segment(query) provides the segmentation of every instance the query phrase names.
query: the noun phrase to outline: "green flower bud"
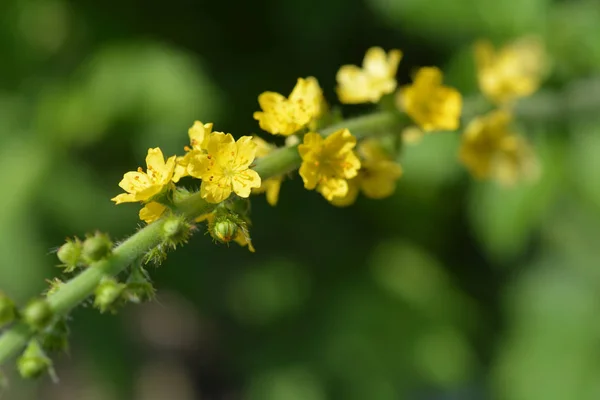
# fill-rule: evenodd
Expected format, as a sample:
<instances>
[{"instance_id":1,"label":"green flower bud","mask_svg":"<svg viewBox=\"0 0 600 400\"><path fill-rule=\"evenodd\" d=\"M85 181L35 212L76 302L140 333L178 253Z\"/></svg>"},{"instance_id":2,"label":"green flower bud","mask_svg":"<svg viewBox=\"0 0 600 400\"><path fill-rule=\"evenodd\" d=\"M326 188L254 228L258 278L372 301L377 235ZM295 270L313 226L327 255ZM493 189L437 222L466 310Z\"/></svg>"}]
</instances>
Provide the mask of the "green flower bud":
<instances>
[{"instance_id":1,"label":"green flower bud","mask_svg":"<svg viewBox=\"0 0 600 400\"><path fill-rule=\"evenodd\" d=\"M45 295L47 297L55 293L64 283L61 279L60 279L56 277L54 278L46 281L49 285L48 289L46 290Z\"/></svg>"},{"instance_id":2,"label":"green flower bud","mask_svg":"<svg viewBox=\"0 0 600 400\"><path fill-rule=\"evenodd\" d=\"M191 195L190 191L182 187L176 187L172 194L172 198L174 203L176 203L180 202L185 199Z\"/></svg>"},{"instance_id":3,"label":"green flower bud","mask_svg":"<svg viewBox=\"0 0 600 400\"><path fill-rule=\"evenodd\" d=\"M109 256L112 252L112 248L113 244L108 235L99 232L89 237L83 242L82 257L85 262L89 264L99 261Z\"/></svg>"},{"instance_id":4,"label":"green flower bud","mask_svg":"<svg viewBox=\"0 0 600 400\"><path fill-rule=\"evenodd\" d=\"M187 227L185 223L181 218L174 217L164 222L163 231L167 238L175 238L181 236L185 231Z\"/></svg>"},{"instance_id":5,"label":"green flower bud","mask_svg":"<svg viewBox=\"0 0 600 400\"><path fill-rule=\"evenodd\" d=\"M128 300L135 303L139 303L153 299L155 294L155 290L149 279L147 272L141 267L133 267L130 275L127 280L125 293Z\"/></svg>"},{"instance_id":6,"label":"green flower bud","mask_svg":"<svg viewBox=\"0 0 600 400\"><path fill-rule=\"evenodd\" d=\"M209 231L212 237L219 241L223 243L227 243L234 239L238 232L238 225L230 218L226 215L222 215L215 218L215 219L211 227L209 227Z\"/></svg>"},{"instance_id":7,"label":"green flower bud","mask_svg":"<svg viewBox=\"0 0 600 400\"><path fill-rule=\"evenodd\" d=\"M22 355L18 358L17 363L18 370L21 376L27 379L40 377L38 376L47 371L51 368L52 364L51 360L46 355L37 341L33 340L29 344Z\"/></svg>"},{"instance_id":8,"label":"green flower bud","mask_svg":"<svg viewBox=\"0 0 600 400\"><path fill-rule=\"evenodd\" d=\"M53 317L53 313L48 302L43 299L36 299L29 302L29 303L22 312L22 318L29 326L35 330L40 330L44 328L49 324Z\"/></svg>"},{"instance_id":9,"label":"green flower bud","mask_svg":"<svg viewBox=\"0 0 600 400\"><path fill-rule=\"evenodd\" d=\"M43 348L48 351L63 351L68 349L68 339L69 329L65 319L61 318L54 324L48 328L42 333L41 338L41 344Z\"/></svg>"},{"instance_id":10,"label":"green flower bud","mask_svg":"<svg viewBox=\"0 0 600 400\"><path fill-rule=\"evenodd\" d=\"M1 327L11 322L15 319L16 315L16 309L14 304L12 300L7 296L4 293L0 292L0 327Z\"/></svg>"},{"instance_id":11,"label":"green flower bud","mask_svg":"<svg viewBox=\"0 0 600 400\"><path fill-rule=\"evenodd\" d=\"M114 312L118 301L120 299L121 295L126 287L126 285L118 282L112 278L104 278L97 287L95 291L95 297L94 306L99 309L101 313L108 311Z\"/></svg>"},{"instance_id":12,"label":"green flower bud","mask_svg":"<svg viewBox=\"0 0 600 400\"><path fill-rule=\"evenodd\" d=\"M80 263L81 259L82 247L82 242L76 238L73 240L68 239L67 242L60 247L57 252L57 257L65 267L65 271L68 272L75 270Z\"/></svg>"},{"instance_id":13,"label":"green flower bud","mask_svg":"<svg viewBox=\"0 0 600 400\"><path fill-rule=\"evenodd\" d=\"M183 217L177 216L173 216L165 221L163 227L164 239L163 243L161 247L165 250L171 249L175 249L179 245L187 242L191 232L191 226Z\"/></svg>"}]
</instances>

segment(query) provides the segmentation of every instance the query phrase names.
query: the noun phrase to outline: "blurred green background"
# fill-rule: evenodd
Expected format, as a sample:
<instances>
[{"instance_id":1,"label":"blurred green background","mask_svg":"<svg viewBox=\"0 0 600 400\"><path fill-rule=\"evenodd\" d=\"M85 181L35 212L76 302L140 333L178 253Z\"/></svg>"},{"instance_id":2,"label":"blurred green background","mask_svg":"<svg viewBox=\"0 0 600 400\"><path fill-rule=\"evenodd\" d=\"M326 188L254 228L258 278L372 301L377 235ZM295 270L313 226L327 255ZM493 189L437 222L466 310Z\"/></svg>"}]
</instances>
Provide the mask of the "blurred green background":
<instances>
[{"instance_id":1,"label":"blurred green background","mask_svg":"<svg viewBox=\"0 0 600 400\"><path fill-rule=\"evenodd\" d=\"M60 383L20 381L9 364L10 386L1 399L391 400L555 400L600 398L600 247L600 121L598 111L600 87L600 1L507 0L458 0L136 1L1 0L0 5L0 172L0 287L21 303L46 288L44 280L59 274L53 250L66 238L99 229L121 240L139 225L136 205L113 206L122 174L142 164L148 148L159 146L168 154L181 153L194 119L214 122L217 130L243 135L260 131L251 114L258 109L257 94L268 89L288 94L298 77L316 76L333 103L336 70L343 64L359 64L368 46L403 49L399 80L404 84L417 66L438 65L446 72L446 80L468 97L477 92L471 45L475 39L490 38L498 44L531 32L544 36L554 69L541 92L532 99L560 112L518 121L522 132L534 143L543 165L543 178L536 184L508 189L472 180L457 160L458 134L434 134L407 148L401 160L405 173L394 196L383 201L362 199L350 208L334 208L316 193L305 191L298 176L284 183L278 207L270 208L262 195L252 199L255 255L237 246L215 245L201 233L152 273L159 294L157 302L140 306L130 305L113 317L82 306L72 314L70 352L54 358Z\"/></svg>"}]
</instances>

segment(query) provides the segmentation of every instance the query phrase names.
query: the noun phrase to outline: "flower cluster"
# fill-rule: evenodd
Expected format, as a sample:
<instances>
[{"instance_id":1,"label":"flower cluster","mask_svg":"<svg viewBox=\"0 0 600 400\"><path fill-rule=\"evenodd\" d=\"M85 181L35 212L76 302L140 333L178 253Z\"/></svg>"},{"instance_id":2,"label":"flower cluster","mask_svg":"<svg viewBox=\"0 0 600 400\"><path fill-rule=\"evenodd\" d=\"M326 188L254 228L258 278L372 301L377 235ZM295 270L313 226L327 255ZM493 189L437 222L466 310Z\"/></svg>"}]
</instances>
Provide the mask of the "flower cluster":
<instances>
[{"instance_id":1,"label":"flower cluster","mask_svg":"<svg viewBox=\"0 0 600 400\"><path fill-rule=\"evenodd\" d=\"M338 100L344 104L393 104L394 109L386 111L397 117L397 128L385 132L395 137L391 143L367 132L377 132L377 126L362 126L359 119L346 120L328 106L318 81L315 77L299 78L288 97L271 90L258 95L259 110L252 115L262 130L272 135L286 136L286 145L280 148L256 135L243 136L236 140L231 134L213 131L213 124L196 121L188 131L190 145L184 147L185 153L165 159L159 148L149 149L146 161L148 171L127 172L119 185L127 192L112 198L116 203L141 202L144 206L138 215L148 224L177 209L177 200L193 195L177 185L184 179L198 179L200 183L196 197L207 204L214 204L209 213L194 217L194 221L207 220L210 234L219 242L235 241L254 251L248 232L250 221L247 208L242 211L231 208L237 199L246 199L253 193L265 193L268 204L276 206L285 176L297 167L305 188L316 191L335 206L346 206L354 203L360 192L369 198L380 199L392 195L404 170L398 162L403 139L397 134L403 130L413 137L436 131L451 131L459 129L462 110L462 95L454 88L444 85L442 71L435 67L422 67L415 72L412 84L398 87L396 75L403 52L373 47L366 52L362 65L343 65L336 74ZM522 54L531 50L532 42L518 43L495 54L488 43L480 42L476 49L481 90L492 101L503 106L502 110L475 119L465 130L459 158L478 179L492 177L504 183L510 183L525 175L532 175L536 168L530 147L524 139L510 131L509 124L511 117L508 107L517 98L531 93L539 84L539 62ZM282 155L293 163L273 169L272 160ZM386 96L394 101L381 102Z\"/></svg>"},{"instance_id":2,"label":"flower cluster","mask_svg":"<svg viewBox=\"0 0 600 400\"><path fill-rule=\"evenodd\" d=\"M479 87L484 96L498 108L485 115L474 118L465 129L459 153L460 160L477 179L491 178L506 186L510 186L521 180L533 180L539 176L540 170L538 161L532 148L524 137L514 133L510 126L513 119L514 110L517 99L532 95L539 86L547 65L542 44L536 37L526 37L509 44L496 52L489 41L480 41L475 44L475 57Z\"/></svg>"}]
</instances>

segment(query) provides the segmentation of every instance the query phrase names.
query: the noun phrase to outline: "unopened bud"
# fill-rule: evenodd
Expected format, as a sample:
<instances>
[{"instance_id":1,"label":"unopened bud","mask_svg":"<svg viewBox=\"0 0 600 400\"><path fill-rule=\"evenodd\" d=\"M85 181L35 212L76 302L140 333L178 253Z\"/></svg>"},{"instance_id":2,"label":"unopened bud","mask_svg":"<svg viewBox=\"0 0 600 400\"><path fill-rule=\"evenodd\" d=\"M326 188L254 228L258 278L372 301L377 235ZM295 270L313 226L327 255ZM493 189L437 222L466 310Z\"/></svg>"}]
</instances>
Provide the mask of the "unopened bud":
<instances>
[{"instance_id":1,"label":"unopened bud","mask_svg":"<svg viewBox=\"0 0 600 400\"><path fill-rule=\"evenodd\" d=\"M67 242L60 247L57 252L57 257L65 267L66 272L70 272L74 270L80 263L81 259L82 247L82 242L76 238L73 240L68 239Z\"/></svg>"},{"instance_id":2,"label":"unopened bud","mask_svg":"<svg viewBox=\"0 0 600 400\"><path fill-rule=\"evenodd\" d=\"M112 252L112 248L113 244L108 235L99 232L89 237L83 242L82 257L85 262L89 264L99 261L109 256Z\"/></svg>"},{"instance_id":3,"label":"unopened bud","mask_svg":"<svg viewBox=\"0 0 600 400\"><path fill-rule=\"evenodd\" d=\"M21 356L18 358L17 363L18 370L21 376L28 379L32 378L36 378L51 368L52 364L51 360L46 355L37 341L33 340L29 344Z\"/></svg>"},{"instance_id":4,"label":"unopened bud","mask_svg":"<svg viewBox=\"0 0 600 400\"><path fill-rule=\"evenodd\" d=\"M210 228L210 233L212 237L221 242L225 243L229 242L235 238L238 232L238 226L236 223L226 216L218 216Z\"/></svg>"},{"instance_id":5,"label":"unopened bud","mask_svg":"<svg viewBox=\"0 0 600 400\"><path fill-rule=\"evenodd\" d=\"M44 328L49 324L53 317L53 313L47 301L42 299L35 299L30 302L25 308L22 312L22 318L29 326L35 330L40 330Z\"/></svg>"},{"instance_id":6,"label":"unopened bud","mask_svg":"<svg viewBox=\"0 0 600 400\"><path fill-rule=\"evenodd\" d=\"M117 302L127 285L118 282L112 278L104 278L97 287L95 291L95 297L94 306L98 308L102 314L107 311L114 311Z\"/></svg>"},{"instance_id":7,"label":"unopened bud","mask_svg":"<svg viewBox=\"0 0 600 400\"><path fill-rule=\"evenodd\" d=\"M186 223L179 218L174 217L164 222L163 229L165 235L169 238L174 238L180 236L186 228L185 224Z\"/></svg>"},{"instance_id":8,"label":"unopened bud","mask_svg":"<svg viewBox=\"0 0 600 400\"><path fill-rule=\"evenodd\" d=\"M0 292L0 327L1 327L11 322L15 319L16 315L16 309L13 301L7 296L4 293Z\"/></svg>"}]
</instances>

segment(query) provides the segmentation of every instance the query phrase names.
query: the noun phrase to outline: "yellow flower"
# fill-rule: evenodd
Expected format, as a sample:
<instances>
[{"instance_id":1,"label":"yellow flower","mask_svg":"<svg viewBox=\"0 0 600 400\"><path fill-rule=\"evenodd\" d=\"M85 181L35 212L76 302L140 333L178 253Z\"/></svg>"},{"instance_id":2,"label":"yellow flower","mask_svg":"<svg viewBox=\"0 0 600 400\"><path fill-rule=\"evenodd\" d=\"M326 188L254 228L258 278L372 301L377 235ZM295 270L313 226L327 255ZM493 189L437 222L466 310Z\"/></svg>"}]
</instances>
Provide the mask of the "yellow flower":
<instances>
[{"instance_id":1,"label":"yellow flower","mask_svg":"<svg viewBox=\"0 0 600 400\"><path fill-rule=\"evenodd\" d=\"M318 133L307 133L304 137L304 142L297 147L302 160L299 172L304 182L305 188L311 190L316 188L329 202L335 197L344 197L348 192L348 185L347 180L355 177L361 164L353 149L356 144L356 139L348 129L341 129L324 139Z\"/></svg>"},{"instance_id":2,"label":"yellow flower","mask_svg":"<svg viewBox=\"0 0 600 400\"><path fill-rule=\"evenodd\" d=\"M309 77L305 79L299 78L296 85L288 99L276 92L265 92L260 95L258 99L262 111L258 111L253 114L254 119L258 120L261 128L262 129L273 134L290 135L296 132L321 116L324 106L324 99L322 91L315 77Z\"/></svg>"},{"instance_id":3,"label":"yellow flower","mask_svg":"<svg viewBox=\"0 0 600 400\"><path fill-rule=\"evenodd\" d=\"M202 180L201 189L201 197L212 203L218 203L228 198L232 191L241 197L249 197L252 188L260 187L261 179L257 172L248 168L254 160L256 151L256 145L250 136L243 136L236 142L232 135L214 131L210 136L206 148L206 153L199 153L190 158L188 168L189 175Z\"/></svg>"},{"instance_id":4,"label":"yellow flower","mask_svg":"<svg viewBox=\"0 0 600 400\"><path fill-rule=\"evenodd\" d=\"M186 147L186 155L181 157L177 157L173 178L172 177L173 182L178 182L183 177L188 176L187 170L190 158L199 153L203 152L206 148L210 134L212 130L213 124L211 123L204 124L199 121L195 121L192 127L188 131L188 135L190 139L190 147Z\"/></svg>"},{"instance_id":5,"label":"yellow flower","mask_svg":"<svg viewBox=\"0 0 600 400\"><path fill-rule=\"evenodd\" d=\"M368 139L361 142L358 146L358 152L361 162L361 166L357 176L348 182L349 188L347 195L343 197L337 197L332 200L332 204L339 206L346 206L354 203L360 190L365 196L375 199L381 199L392 195L396 187L396 182L401 176L403 172L401 166L392 160L382 148L377 140L373 139Z\"/></svg>"},{"instance_id":6,"label":"yellow flower","mask_svg":"<svg viewBox=\"0 0 600 400\"><path fill-rule=\"evenodd\" d=\"M340 68L336 76L337 84L337 93L341 102L347 104L355 104L371 102L375 103L379 101L383 95L391 93L396 89L397 83L395 77L398 65L402 57L402 52L399 50L392 50L387 54L381 47L372 47L367 52L364 57L362 69L355 65L345 65Z\"/></svg>"},{"instance_id":7,"label":"yellow flower","mask_svg":"<svg viewBox=\"0 0 600 400\"><path fill-rule=\"evenodd\" d=\"M437 130L453 130L457 129L459 125L462 106L462 98L460 94L456 89L442 85L442 73L437 67L425 67L418 70L412 85L405 86L397 93L396 102L398 108L404 109L409 116L426 132Z\"/></svg>"},{"instance_id":8,"label":"yellow flower","mask_svg":"<svg viewBox=\"0 0 600 400\"><path fill-rule=\"evenodd\" d=\"M498 110L481 117L475 118L467 127L462 137L462 142L459 154L460 161L467 167L474 177L481 179L491 178L497 180L504 185L512 185L520 178L533 179L538 176L539 168L537 160L531 148L524 138L517 135L510 130L511 116L507 111Z\"/></svg>"},{"instance_id":9,"label":"yellow flower","mask_svg":"<svg viewBox=\"0 0 600 400\"><path fill-rule=\"evenodd\" d=\"M166 186L170 184L174 170L176 157L172 156L165 162L163 154L160 148L148 149L148 154L146 158L147 170L145 174L140 166L136 172L127 172L119 184L119 186L127 192L110 199L118 204L128 202L139 202L137 201L147 202L164 190Z\"/></svg>"},{"instance_id":10,"label":"yellow flower","mask_svg":"<svg viewBox=\"0 0 600 400\"><path fill-rule=\"evenodd\" d=\"M150 202L141 209L139 213L139 218L149 224L149 223L153 222L162 216L162 215L167 208L166 206L160 203L156 202Z\"/></svg>"},{"instance_id":11,"label":"yellow flower","mask_svg":"<svg viewBox=\"0 0 600 400\"><path fill-rule=\"evenodd\" d=\"M496 51L491 43L485 39L476 43L474 48L480 89L489 99L499 104L505 104L522 97L530 95L538 89L546 64L546 60L543 45L537 37L524 37Z\"/></svg>"},{"instance_id":12,"label":"yellow flower","mask_svg":"<svg viewBox=\"0 0 600 400\"><path fill-rule=\"evenodd\" d=\"M261 187L252 190L252 192L256 194L265 193L267 201L271 206L277 205L281 185L284 177L280 175L262 181ZM253 136L252 140L256 143L257 147L256 155L257 159L266 156L278 148L270 144L257 136ZM295 137L294 135L287 138Z\"/></svg>"}]
</instances>

